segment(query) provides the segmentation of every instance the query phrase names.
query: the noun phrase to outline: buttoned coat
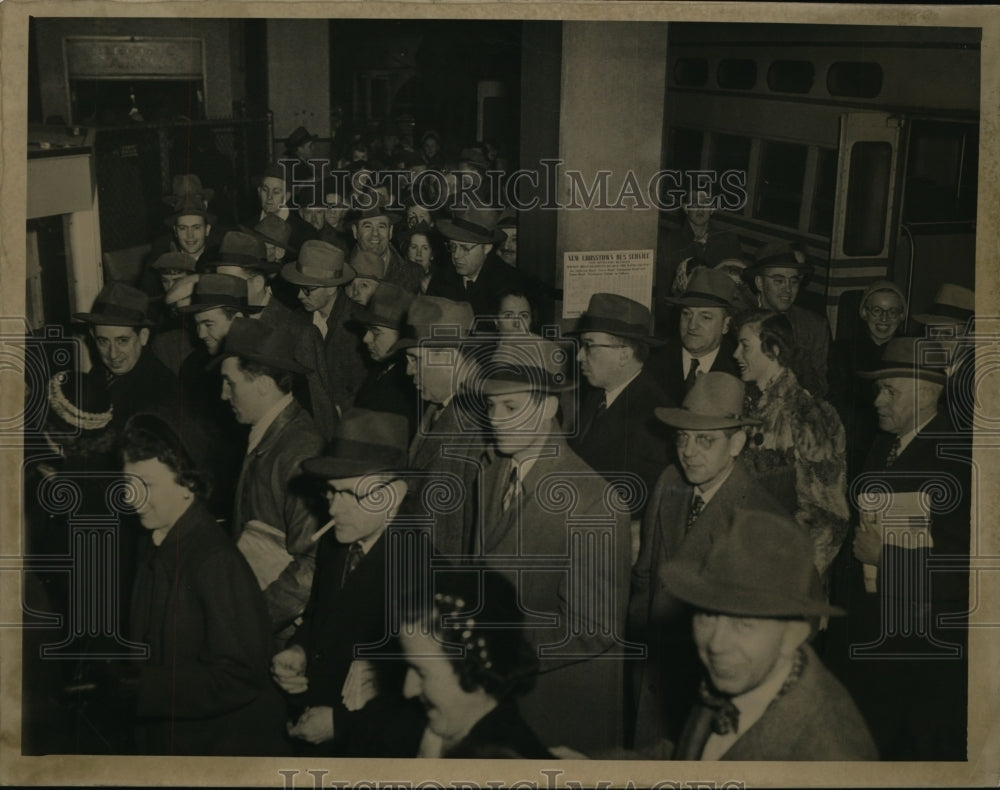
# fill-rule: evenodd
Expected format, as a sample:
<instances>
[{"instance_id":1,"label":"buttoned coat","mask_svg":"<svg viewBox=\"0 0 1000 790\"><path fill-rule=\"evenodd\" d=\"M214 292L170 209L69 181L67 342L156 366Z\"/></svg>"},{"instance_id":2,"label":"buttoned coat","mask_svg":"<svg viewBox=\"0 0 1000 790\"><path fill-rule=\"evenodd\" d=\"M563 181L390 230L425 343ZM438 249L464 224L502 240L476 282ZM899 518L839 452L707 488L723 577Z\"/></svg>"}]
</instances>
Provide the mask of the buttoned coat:
<instances>
[{"instance_id":1,"label":"buttoned coat","mask_svg":"<svg viewBox=\"0 0 1000 790\"><path fill-rule=\"evenodd\" d=\"M622 741L623 662L620 648L627 602L630 555L628 512L610 509L606 481L569 448L564 439L551 436L525 477L515 503L504 513L503 502L511 467L509 458L490 454L477 499L482 533L474 537L478 558L499 569L518 589L520 602L526 614L526 637L541 654L541 668L535 685L519 702L524 719L546 745L565 745L583 751L619 745ZM594 565L590 565L579 552L586 550ZM600 559L591 555L600 550Z\"/></svg>"},{"instance_id":2,"label":"buttoned coat","mask_svg":"<svg viewBox=\"0 0 1000 790\"><path fill-rule=\"evenodd\" d=\"M256 448L244 458L237 484L232 526L234 539L238 540L249 520L259 520L285 533L285 549L293 558L278 577L263 592L276 632L289 625L303 610L308 600L314 571L316 546L310 539L317 527L318 518L308 505L302 487L301 461L321 454L323 441L312 419L294 399L277 416L265 432Z\"/></svg>"},{"instance_id":3,"label":"buttoned coat","mask_svg":"<svg viewBox=\"0 0 1000 790\"><path fill-rule=\"evenodd\" d=\"M747 509L760 510L791 518L789 511L763 488L738 459L729 475L709 501L688 531L686 525L695 491L678 466L672 465L663 472L654 491L642 525L639 556L632 570L628 622L628 636L648 645L647 659L633 666L633 692L636 703L635 745L639 747L666 737L675 741L697 695L697 685L702 671L691 633L690 609L667 590L667 563L679 556L703 558L713 544L725 540L736 512Z\"/></svg>"}]
</instances>

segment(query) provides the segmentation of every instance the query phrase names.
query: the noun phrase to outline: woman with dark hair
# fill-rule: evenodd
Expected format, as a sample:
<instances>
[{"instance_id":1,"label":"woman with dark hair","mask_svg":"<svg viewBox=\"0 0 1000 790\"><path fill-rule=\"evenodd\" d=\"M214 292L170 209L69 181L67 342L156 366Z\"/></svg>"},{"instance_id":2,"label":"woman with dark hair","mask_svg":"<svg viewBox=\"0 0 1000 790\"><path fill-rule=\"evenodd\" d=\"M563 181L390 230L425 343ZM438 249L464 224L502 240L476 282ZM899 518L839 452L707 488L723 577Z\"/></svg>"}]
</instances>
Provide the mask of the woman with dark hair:
<instances>
[{"instance_id":1,"label":"woman with dark hair","mask_svg":"<svg viewBox=\"0 0 1000 790\"><path fill-rule=\"evenodd\" d=\"M225 755L279 755L289 753L284 733L284 703L268 677L272 649L269 618L252 571L228 535L209 513L203 501L208 492L202 475L171 428L158 417L142 413L131 418L125 428L121 447L123 468L132 487L131 502L149 537L142 541L131 606L130 639L148 646L148 660L118 666L117 687L134 704L137 748L140 754Z\"/></svg>"},{"instance_id":2,"label":"woman with dark hair","mask_svg":"<svg viewBox=\"0 0 1000 790\"><path fill-rule=\"evenodd\" d=\"M403 689L405 697L420 700L426 713L426 725L417 756L435 758L509 757L523 759L541 759L553 757L520 716L515 698L531 689L538 663L524 634L514 588L498 573L450 572L436 576L436 591L431 604L421 596L413 597L403 611L400 643L409 666Z\"/></svg>"},{"instance_id":3,"label":"woman with dark hair","mask_svg":"<svg viewBox=\"0 0 1000 790\"><path fill-rule=\"evenodd\" d=\"M399 243L400 252L406 260L419 265L424 273L421 282L421 293L425 293L432 278L440 267L440 261L446 260L445 247L442 239L434 228L421 221L400 234Z\"/></svg>"},{"instance_id":4,"label":"woman with dark hair","mask_svg":"<svg viewBox=\"0 0 1000 790\"><path fill-rule=\"evenodd\" d=\"M752 310L739 317L737 350L734 354L744 382L753 385L747 388L747 417L762 422L750 437L743 456L763 486L780 501L787 503L797 522L813 538L816 566L821 575L826 572L846 536L849 514L846 496L846 450L844 429L836 412L826 401L815 398L799 384L795 371L796 361L795 335L790 322L783 314L762 310Z\"/></svg>"}]
</instances>

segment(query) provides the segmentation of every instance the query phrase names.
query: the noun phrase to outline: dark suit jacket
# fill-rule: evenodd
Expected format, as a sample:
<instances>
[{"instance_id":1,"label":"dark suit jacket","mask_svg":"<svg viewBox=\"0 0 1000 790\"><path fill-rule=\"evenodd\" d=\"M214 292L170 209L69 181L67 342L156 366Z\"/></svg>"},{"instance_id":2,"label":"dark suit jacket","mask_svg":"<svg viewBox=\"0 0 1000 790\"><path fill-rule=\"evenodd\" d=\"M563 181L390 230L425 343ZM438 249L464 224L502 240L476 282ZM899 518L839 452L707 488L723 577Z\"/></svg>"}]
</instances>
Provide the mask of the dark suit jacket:
<instances>
[{"instance_id":1,"label":"dark suit jacket","mask_svg":"<svg viewBox=\"0 0 1000 790\"><path fill-rule=\"evenodd\" d=\"M196 500L176 523L158 548L147 535L141 546L131 612L131 639L149 645L149 659L140 666L137 707L137 740L141 754L240 755L279 755L288 753L283 731L284 705L269 676L271 647L269 619L255 578L240 553L202 505Z\"/></svg>"},{"instance_id":2,"label":"dark suit jacket","mask_svg":"<svg viewBox=\"0 0 1000 790\"><path fill-rule=\"evenodd\" d=\"M149 349L144 349L132 370L121 376L111 375L96 355L94 367L85 375L105 381L113 407L112 424L121 429L132 415L139 413L153 413L163 418L177 430L182 429L179 405L180 399L178 379Z\"/></svg>"},{"instance_id":3,"label":"dark suit jacket","mask_svg":"<svg viewBox=\"0 0 1000 790\"><path fill-rule=\"evenodd\" d=\"M353 328L352 321L355 303L347 297L342 288L338 293L336 300L327 321L327 334L322 344L327 378L327 389L334 403L342 412L353 405L358 389L368 374L368 358L361 342L361 334Z\"/></svg>"},{"instance_id":4,"label":"dark suit jacket","mask_svg":"<svg viewBox=\"0 0 1000 790\"><path fill-rule=\"evenodd\" d=\"M311 417L294 399L274 420L253 452L245 456L237 485L232 524L234 539L238 540L249 520L259 520L285 533L285 549L293 558L279 576L263 592L275 630L280 631L301 614L308 600L313 577L316 546L310 539L319 522L296 485L300 484L302 461L321 454L323 441Z\"/></svg>"},{"instance_id":5,"label":"dark suit jacket","mask_svg":"<svg viewBox=\"0 0 1000 790\"><path fill-rule=\"evenodd\" d=\"M845 689L823 665L811 647L805 646L806 664L797 682L783 695L775 700L760 718L718 759L728 761L766 760L771 761L817 761L878 760L878 754L870 733L856 706ZM699 760L702 750L697 747L697 731L704 731L712 715L711 710L700 704L692 712L673 756L674 760Z\"/></svg>"},{"instance_id":6,"label":"dark suit jacket","mask_svg":"<svg viewBox=\"0 0 1000 790\"><path fill-rule=\"evenodd\" d=\"M411 294L419 294L424 274L423 269L416 263L409 261L400 254L394 246L390 244L389 249L389 259L383 279L388 282L398 285Z\"/></svg>"},{"instance_id":7,"label":"dark suit jacket","mask_svg":"<svg viewBox=\"0 0 1000 790\"><path fill-rule=\"evenodd\" d=\"M799 354L799 382L816 398L825 398L827 391L827 372L830 341L830 329L826 318L812 311L793 304L786 314L793 327Z\"/></svg>"},{"instance_id":8,"label":"dark suit jacket","mask_svg":"<svg viewBox=\"0 0 1000 790\"><path fill-rule=\"evenodd\" d=\"M647 660L634 668L633 684L637 713L635 745L639 747L666 737L675 741L697 695L697 687L702 671L691 634L691 621L689 608L667 591L666 563L680 556L704 558L712 544L725 540L736 511L751 508L792 518L788 510L762 488L743 463L737 460L729 476L711 498L688 532L686 526L694 490L677 466L668 467L660 477L643 520L639 555L632 570L628 637L648 644Z\"/></svg>"},{"instance_id":9,"label":"dark suit jacket","mask_svg":"<svg viewBox=\"0 0 1000 790\"><path fill-rule=\"evenodd\" d=\"M905 448L888 471L885 464L893 436L883 432L875 439L866 464L868 471L853 484L863 490L866 480L899 493L940 488L949 494L929 498L932 548L906 549L884 544L875 593L865 591L862 564L853 555L854 526L833 566L832 602L848 610L847 618L831 620L826 650L828 663L853 694L871 726L883 759L964 759L967 700L967 626L970 537L970 472L968 437L954 432L947 416L939 413ZM859 653L850 654L853 645L870 645ZM945 557L949 567L940 566Z\"/></svg>"},{"instance_id":10,"label":"dark suit jacket","mask_svg":"<svg viewBox=\"0 0 1000 790\"><path fill-rule=\"evenodd\" d=\"M618 638L623 635L630 559L628 513L609 511L604 495L607 482L570 449L562 438L552 437L522 482L522 495L504 514L502 504L510 469L509 458L491 455L478 490L479 513L473 523L483 525L474 542L485 561L499 564L501 572L518 588L520 601L527 615L527 639L536 648L563 643L549 654L542 652L540 672L535 686L519 702L526 722L546 744L567 745L582 752L622 744L623 660L618 648ZM602 547L610 554L592 566L576 553L581 546ZM555 563L573 558L572 569L540 567L529 560L547 557ZM591 609L580 597L599 602ZM538 618L556 617L551 625ZM572 500L565 493L567 488L573 492Z\"/></svg>"},{"instance_id":11,"label":"dark suit jacket","mask_svg":"<svg viewBox=\"0 0 1000 790\"><path fill-rule=\"evenodd\" d=\"M639 476L645 484L646 497L636 497L632 515L641 515L658 478L670 461L667 428L654 417L654 408L675 405L645 369L619 395L608 409L598 415L598 409L604 397L604 391L591 388L583 397L580 416L580 435L570 444L588 465L603 473L631 472Z\"/></svg>"},{"instance_id":12,"label":"dark suit jacket","mask_svg":"<svg viewBox=\"0 0 1000 790\"><path fill-rule=\"evenodd\" d=\"M402 415L408 421L408 436L411 441L416 431L417 412L419 403L419 396L414 386L412 377L406 374L406 364L403 357L400 355L379 363L373 363L367 377L358 390L354 403L355 407Z\"/></svg>"},{"instance_id":13,"label":"dark suit jacket","mask_svg":"<svg viewBox=\"0 0 1000 790\"><path fill-rule=\"evenodd\" d=\"M687 372L683 365L682 347L679 338L672 338L666 345L659 349L652 349L646 367L653 378L674 403L681 404L686 394L685 383ZM726 334L722 339L718 354L709 370L698 370L702 373L715 371L729 373L739 378L739 368L733 356L735 344L731 336Z\"/></svg>"},{"instance_id":14,"label":"dark suit jacket","mask_svg":"<svg viewBox=\"0 0 1000 790\"><path fill-rule=\"evenodd\" d=\"M523 280L516 269L507 265L495 252L491 252L487 257L477 278L467 291L462 277L456 273L453 266L442 267L433 277L427 289L427 295L443 297L456 301L470 303L476 316L495 316L498 310L498 299L505 290L525 288Z\"/></svg>"}]
</instances>

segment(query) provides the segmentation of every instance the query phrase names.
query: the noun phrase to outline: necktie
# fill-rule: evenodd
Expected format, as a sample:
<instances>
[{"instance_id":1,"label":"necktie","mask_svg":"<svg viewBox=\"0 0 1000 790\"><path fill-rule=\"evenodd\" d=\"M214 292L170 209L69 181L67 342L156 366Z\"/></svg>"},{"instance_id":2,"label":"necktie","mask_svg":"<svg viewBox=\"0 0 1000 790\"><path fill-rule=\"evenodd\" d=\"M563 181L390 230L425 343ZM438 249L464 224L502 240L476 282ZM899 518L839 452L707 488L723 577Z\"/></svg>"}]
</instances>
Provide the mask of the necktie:
<instances>
[{"instance_id":1,"label":"necktie","mask_svg":"<svg viewBox=\"0 0 1000 790\"><path fill-rule=\"evenodd\" d=\"M504 492L502 502L502 510L505 514L510 508L515 501L519 492L518 467L516 464L512 464L510 474Z\"/></svg>"},{"instance_id":2,"label":"necktie","mask_svg":"<svg viewBox=\"0 0 1000 790\"><path fill-rule=\"evenodd\" d=\"M739 711L729 697L715 694L708 687L704 681L699 688L700 703L712 711L711 728L716 735L725 735L731 732L738 732L739 722Z\"/></svg>"},{"instance_id":3,"label":"necktie","mask_svg":"<svg viewBox=\"0 0 1000 790\"><path fill-rule=\"evenodd\" d=\"M600 416L607 411L607 398L605 394L601 399L597 407L596 416Z\"/></svg>"},{"instance_id":4,"label":"necktie","mask_svg":"<svg viewBox=\"0 0 1000 790\"><path fill-rule=\"evenodd\" d=\"M357 568L360 564L365 555L360 541L353 542L348 550L348 554L343 573L341 587L345 585L348 578Z\"/></svg>"},{"instance_id":5,"label":"necktie","mask_svg":"<svg viewBox=\"0 0 1000 790\"><path fill-rule=\"evenodd\" d=\"M697 371L699 367L699 359L692 357L684 384L686 394L693 386L697 376Z\"/></svg>"},{"instance_id":6,"label":"necktie","mask_svg":"<svg viewBox=\"0 0 1000 790\"><path fill-rule=\"evenodd\" d=\"M686 530L689 531L702 511L705 505L705 503L701 496L696 493L693 497L686 523Z\"/></svg>"},{"instance_id":7,"label":"necktie","mask_svg":"<svg viewBox=\"0 0 1000 790\"><path fill-rule=\"evenodd\" d=\"M892 467L898 458L901 446L901 440L899 435L897 434L894 439L886 459L886 467L887 469Z\"/></svg>"},{"instance_id":8,"label":"necktie","mask_svg":"<svg viewBox=\"0 0 1000 790\"><path fill-rule=\"evenodd\" d=\"M470 291L474 284L474 281L470 279L464 279L464 289L466 292Z\"/></svg>"}]
</instances>

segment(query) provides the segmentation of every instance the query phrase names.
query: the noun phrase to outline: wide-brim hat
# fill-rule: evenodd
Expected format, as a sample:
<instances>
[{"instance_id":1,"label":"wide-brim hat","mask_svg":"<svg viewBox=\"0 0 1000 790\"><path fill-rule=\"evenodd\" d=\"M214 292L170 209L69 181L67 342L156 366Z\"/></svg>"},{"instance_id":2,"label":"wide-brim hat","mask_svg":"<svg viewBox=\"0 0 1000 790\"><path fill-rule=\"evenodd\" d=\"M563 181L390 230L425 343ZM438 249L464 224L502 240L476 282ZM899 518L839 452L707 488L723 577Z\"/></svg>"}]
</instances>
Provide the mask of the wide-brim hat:
<instances>
[{"instance_id":1,"label":"wide-brim hat","mask_svg":"<svg viewBox=\"0 0 1000 790\"><path fill-rule=\"evenodd\" d=\"M756 289L754 280L756 276L761 275L767 268L792 268L798 270L803 280L803 286L813 273L813 267L803 256L797 255L794 249L789 244L782 242L772 242L767 244L759 251L752 264L743 269L743 278L746 283Z\"/></svg>"},{"instance_id":2,"label":"wide-brim hat","mask_svg":"<svg viewBox=\"0 0 1000 790\"><path fill-rule=\"evenodd\" d=\"M294 373L309 373L310 369L294 359L297 343L297 335L286 327L272 327L259 320L237 317L232 322L223 343L222 351L207 366L212 368L222 364L224 359L234 356L274 368Z\"/></svg>"},{"instance_id":3,"label":"wide-brim hat","mask_svg":"<svg viewBox=\"0 0 1000 790\"><path fill-rule=\"evenodd\" d=\"M296 249L288 244L291 236L291 225L276 214L269 213L252 228L242 225L238 226L240 231L258 238L268 244L281 248L287 252L294 253Z\"/></svg>"},{"instance_id":4,"label":"wide-brim hat","mask_svg":"<svg viewBox=\"0 0 1000 790\"><path fill-rule=\"evenodd\" d=\"M685 292L680 296L667 298L666 301L671 304L692 307L717 307L728 309L733 308L736 285L732 278L723 271L702 266L694 268L689 278Z\"/></svg>"},{"instance_id":5,"label":"wide-brim hat","mask_svg":"<svg viewBox=\"0 0 1000 790\"><path fill-rule=\"evenodd\" d=\"M263 240L252 234L241 231L229 231L224 236L216 257L209 266L230 265L259 272L266 275L275 274L280 270L280 264L266 260L266 250Z\"/></svg>"},{"instance_id":6,"label":"wide-brim hat","mask_svg":"<svg viewBox=\"0 0 1000 790\"><path fill-rule=\"evenodd\" d=\"M498 209L481 209L471 205L464 212L458 213L449 220L443 219L438 221L436 226L440 234L448 239L466 243L495 244L503 243L508 235L498 227L502 212Z\"/></svg>"},{"instance_id":7,"label":"wide-brim hat","mask_svg":"<svg viewBox=\"0 0 1000 790\"><path fill-rule=\"evenodd\" d=\"M945 369L949 360L949 351L938 342L932 339L908 337L896 337L888 341L885 345L882 356L876 368L870 371L858 371L857 376L867 379L904 378L914 378L944 385L947 377Z\"/></svg>"},{"instance_id":8,"label":"wide-brim hat","mask_svg":"<svg viewBox=\"0 0 1000 790\"><path fill-rule=\"evenodd\" d=\"M657 419L673 427L686 430L720 430L748 425L760 424L760 420L744 417L742 412L746 387L741 380L728 373L716 371L710 371L697 376L692 387L685 397L682 406L678 408L657 407L653 410Z\"/></svg>"},{"instance_id":9,"label":"wide-brim hat","mask_svg":"<svg viewBox=\"0 0 1000 790\"><path fill-rule=\"evenodd\" d=\"M318 136L310 134L304 126L299 126L286 138L286 142L289 148L293 150L302 145L308 142L314 142L319 139Z\"/></svg>"},{"instance_id":10,"label":"wide-brim hat","mask_svg":"<svg viewBox=\"0 0 1000 790\"><path fill-rule=\"evenodd\" d=\"M73 319L93 325L143 327L152 327L155 322L149 318L149 297L145 292L121 282L116 281L105 284L96 298L90 312L74 313Z\"/></svg>"},{"instance_id":11,"label":"wide-brim hat","mask_svg":"<svg viewBox=\"0 0 1000 790\"><path fill-rule=\"evenodd\" d=\"M321 456L314 457L301 462L304 473L326 479L336 479L363 476L369 474L405 471L408 463L408 427L406 418L401 415L358 408L353 408L346 411L336 429L335 434Z\"/></svg>"},{"instance_id":12,"label":"wide-brim hat","mask_svg":"<svg viewBox=\"0 0 1000 790\"><path fill-rule=\"evenodd\" d=\"M351 265L347 263L344 250L336 245L317 240L305 241L299 251L297 261L285 264L281 270L282 278L295 285L310 287L332 287L342 285L354 279L355 273Z\"/></svg>"},{"instance_id":13,"label":"wide-brim hat","mask_svg":"<svg viewBox=\"0 0 1000 790\"><path fill-rule=\"evenodd\" d=\"M201 216L209 226L214 224L216 219L214 214L209 211L206 198L200 193L189 193L176 196L170 203L172 212L164 218L164 224L169 227L173 226L181 216Z\"/></svg>"},{"instance_id":14,"label":"wide-brim hat","mask_svg":"<svg viewBox=\"0 0 1000 790\"><path fill-rule=\"evenodd\" d=\"M388 282L380 282L366 307L359 307L355 309L352 318L353 323L360 326L381 326L397 330L402 332L406 325L407 313L415 297L412 293L394 283Z\"/></svg>"},{"instance_id":15,"label":"wide-brim hat","mask_svg":"<svg viewBox=\"0 0 1000 790\"><path fill-rule=\"evenodd\" d=\"M604 293L595 293L590 298L587 309L579 318L575 327L565 334L570 335L577 335L587 332L600 332L640 341L652 346L664 345L665 341L652 335L649 330L651 315L649 309L638 302L618 294Z\"/></svg>"},{"instance_id":16,"label":"wide-brim hat","mask_svg":"<svg viewBox=\"0 0 1000 790\"><path fill-rule=\"evenodd\" d=\"M270 178L280 181L285 184L287 180L286 178L285 169L282 165L275 163L271 163L257 176L255 180L259 187L265 179Z\"/></svg>"},{"instance_id":17,"label":"wide-brim hat","mask_svg":"<svg viewBox=\"0 0 1000 790\"><path fill-rule=\"evenodd\" d=\"M188 305L178 308L181 313L198 313L217 308L231 308L246 313L254 313L262 309L262 306L252 306L248 304L248 288L245 280L236 276L214 273L202 274L191 295L191 301Z\"/></svg>"},{"instance_id":18,"label":"wide-brim hat","mask_svg":"<svg viewBox=\"0 0 1000 790\"><path fill-rule=\"evenodd\" d=\"M699 609L732 616L774 618L801 618L843 615L843 610L828 603L822 596L820 581L813 560L813 542L805 530L787 517L764 511L736 510L728 534L711 545L702 557L682 553L664 566L663 581L669 593Z\"/></svg>"},{"instance_id":19,"label":"wide-brim hat","mask_svg":"<svg viewBox=\"0 0 1000 790\"><path fill-rule=\"evenodd\" d=\"M555 393L567 391L573 388L573 384L566 372L568 353L553 341L537 336L511 336L502 338L484 369L484 376L478 390L484 395L490 396L521 392L534 392Z\"/></svg>"},{"instance_id":20,"label":"wide-brim hat","mask_svg":"<svg viewBox=\"0 0 1000 790\"><path fill-rule=\"evenodd\" d=\"M965 324L974 316L975 306L975 293L970 289L946 282L939 289L932 304L923 312L912 316L914 320L925 325L948 324Z\"/></svg>"},{"instance_id":21,"label":"wide-brim hat","mask_svg":"<svg viewBox=\"0 0 1000 790\"><path fill-rule=\"evenodd\" d=\"M176 310L182 310L183 306L178 306L178 303L191 298L201 275L197 274L187 274L173 284L164 296L164 303L168 306L176 306Z\"/></svg>"},{"instance_id":22,"label":"wide-brim hat","mask_svg":"<svg viewBox=\"0 0 1000 790\"><path fill-rule=\"evenodd\" d=\"M152 269L158 271L168 271L173 270L194 273L197 268L197 262L195 258L183 252L168 252L159 256L151 265Z\"/></svg>"},{"instance_id":23,"label":"wide-brim hat","mask_svg":"<svg viewBox=\"0 0 1000 790\"><path fill-rule=\"evenodd\" d=\"M211 201L215 193L212 188L203 188L199 176L195 174L179 174L172 177L172 192L163 198L164 202L173 208L178 199L188 195L198 195L207 203Z\"/></svg>"},{"instance_id":24,"label":"wide-brim hat","mask_svg":"<svg viewBox=\"0 0 1000 790\"><path fill-rule=\"evenodd\" d=\"M355 248L350 260L350 264L355 274L355 278L361 278L374 280L380 282L383 280L383 274L386 268L384 261L374 253Z\"/></svg>"},{"instance_id":25,"label":"wide-brim hat","mask_svg":"<svg viewBox=\"0 0 1000 790\"><path fill-rule=\"evenodd\" d=\"M475 318L474 311L468 302L458 302L441 297L418 295L410 305L405 329L406 334L397 341L391 349L392 353L409 348L425 345L442 346L457 346L464 342L468 341Z\"/></svg>"}]
</instances>

